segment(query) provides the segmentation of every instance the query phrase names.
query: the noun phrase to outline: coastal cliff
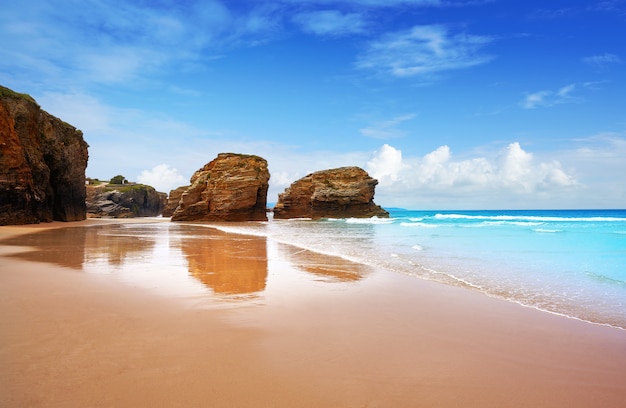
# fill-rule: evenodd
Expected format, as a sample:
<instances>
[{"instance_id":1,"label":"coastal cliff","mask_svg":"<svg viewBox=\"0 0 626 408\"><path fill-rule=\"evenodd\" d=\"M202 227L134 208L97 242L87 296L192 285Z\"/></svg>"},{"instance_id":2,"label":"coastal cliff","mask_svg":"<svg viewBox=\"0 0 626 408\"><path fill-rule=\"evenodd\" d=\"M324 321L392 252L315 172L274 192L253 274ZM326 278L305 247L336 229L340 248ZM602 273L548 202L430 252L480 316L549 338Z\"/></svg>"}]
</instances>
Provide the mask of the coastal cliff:
<instances>
[{"instance_id":1,"label":"coastal cliff","mask_svg":"<svg viewBox=\"0 0 626 408\"><path fill-rule=\"evenodd\" d=\"M0 85L0 225L15 224L26 224L56 221L78 221L86 218L86 203L85 173L88 157L88 146L84 139L81 131L42 110L31 96L17 93Z\"/></svg>"},{"instance_id":2,"label":"coastal cliff","mask_svg":"<svg viewBox=\"0 0 626 408\"><path fill-rule=\"evenodd\" d=\"M373 202L375 187L378 181L369 176L364 170L358 167L343 167L334 169L320 171L312 173L293 183L283 193L279 194L278 202L274 208L274 218L278 219L297 218L368 218L373 216L388 217L389 213Z\"/></svg>"},{"instance_id":3,"label":"coastal cliff","mask_svg":"<svg viewBox=\"0 0 626 408\"><path fill-rule=\"evenodd\" d=\"M267 221L266 209L267 195L270 176L266 160L258 156L229 153L220 153L216 158L194 173L190 180L191 184L182 194L177 207L172 216L172 221L193 221L197 220L212 221Z\"/></svg>"},{"instance_id":4,"label":"coastal cliff","mask_svg":"<svg viewBox=\"0 0 626 408\"><path fill-rule=\"evenodd\" d=\"M103 184L99 185L91 185L87 186L87 211L90 217L96 218L103 217L123 218L144 217L152 217L161 215L166 205L167 197L165 193L157 192L153 187L140 184L125 184L121 185L109 184Z\"/></svg>"},{"instance_id":5,"label":"coastal cliff","mask_svg":"<svg viewBox=\"0 0 626 408\"><path fill-rule=\"evenodd\" d=\"M174 213L179 203L183 193L191 186L183 186L170 191L167 201L167 203L162 215L165 217L171 217Z\"/></svg>"}]
</instances>

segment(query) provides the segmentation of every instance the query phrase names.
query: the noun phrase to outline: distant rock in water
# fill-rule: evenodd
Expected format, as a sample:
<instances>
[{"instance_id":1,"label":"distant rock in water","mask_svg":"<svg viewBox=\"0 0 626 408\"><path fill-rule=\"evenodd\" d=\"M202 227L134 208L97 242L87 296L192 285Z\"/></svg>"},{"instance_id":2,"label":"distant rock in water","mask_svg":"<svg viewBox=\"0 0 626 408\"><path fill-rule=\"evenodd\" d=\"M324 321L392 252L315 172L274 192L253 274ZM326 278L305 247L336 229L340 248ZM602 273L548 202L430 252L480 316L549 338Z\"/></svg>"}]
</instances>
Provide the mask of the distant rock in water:
<instances>
[{"instance_id":1,"label":"distant rock in water","mask_svg":"<svg viewBox=\"0 0 626 408\"><path fill-rule=\"evenodd\" d=\"M167 194L158 192L153 187L145 185L129 183L120 185L104 183L99 185L91 185L87 186L87 209L89 216L94 218L103 217L123 218L144 217L152 217L161 215L167 203Z\"/></svg>"},{"instance_id":2,"label":"distant rock in water","mask_svg":"<svg viewBox=\"0 0 626 408\"><path fill-rule=\"evenodd\" d=\"M190 180L192 184L182 194L178 205L172 216L172 221L262 221L267 220L266 209L268 185L270 176L266 160L258 156L229 153L221 153L216 158L194 173Z\"/></svg>"},{"instance_id":3,"label":"distant rock in water","mask_svg":"<svg viewBox=\"0 0 626 408\"><path fill-rule=\"evenodd\" d=\"M0 225L15 224L25 224L56 221L78 221L86 218L86 204L85 171L88 159L88 146L84 139L81 131L42 110L31 96L17 93L0 85Z\"/></svg>"},{"instance_id":4,"label":"distant rock in water","mask_svg":"<svg viewBox=\"0 0 626 408\"><path fill-rule=\"evenodd\" d=\"M166 208L163 212L163 217L171 217L178 206L182 195L190 186L183 186L171 191L168 197Z\"/></svg>"},{"instance_id":5,"label":"distant rock in water","mask_svg":"<svg viewBox=\"0 0 626 408\"><path fill-rule=\"evenodd\" d=\"M310 174L295 182L283 193L279 194L278 202L274 208L274 219L303 218L368 218L373 216L388 217L389 213L373 202L375 187L379 182L369 176L366 171L358 167L344 167L321 171Z\"/></svg>"}]
</instances>

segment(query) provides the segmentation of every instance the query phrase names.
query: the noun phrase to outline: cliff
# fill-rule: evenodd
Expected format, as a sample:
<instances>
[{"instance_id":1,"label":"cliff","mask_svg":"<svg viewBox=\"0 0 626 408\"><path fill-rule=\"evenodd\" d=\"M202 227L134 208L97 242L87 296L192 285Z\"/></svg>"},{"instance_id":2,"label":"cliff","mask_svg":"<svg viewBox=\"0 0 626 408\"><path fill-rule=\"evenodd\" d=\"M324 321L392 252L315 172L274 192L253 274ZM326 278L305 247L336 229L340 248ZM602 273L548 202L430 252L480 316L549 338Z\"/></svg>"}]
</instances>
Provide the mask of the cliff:
<instances>
[{"instance_id":1,"label":"cliff","mask_svg":"<svg viewBox=\"0 0 626 408\"><path fill-rule=\"evenodd\" d=\"M358 167L344 167L340 168L321 171L310 174L295 182L283 193L279 194L278 202L274 208L274 219L303 218L368 218L373 216L388 217L389 213L373 202L375 187L378 181L369 176L364 170Z\"/></svg>"},{"instance_id":2,"label":"cliff","mask_svg":"<svg viewBox=\"0 0 626 408\"><path fill-rule=\"evenodd\" d=\"M166 206L163 212L163 217L171 217L178 206L183 193L191 186L183 186L173 190L171 190L168 197Z\"/></svg>"},{"instance_id":3,"label":"cliff","mask_svg":"<svg viewBox=\"0 0 626 408\"><path fill-rule=\"evenodd\" d=\"M79 130L42 110L32 97L17 93L0 85L0 225L15 224L24 224L54 221L74 221L86 219L86 203L85 173L88 157L88 146Z\"/></svg>"},{"instance_id":4,"label":"cliff","mask_svg":"<svg viewBox=\"0 0 626 408\"><path fill-rule=\"evenodd\" d=\"M87 211L90 217L106 217L121 218L148 217L161 215L166 205L167 197L165 193L157 192L153 187L140 184L126 184L122 185L108 184L100 184L102 185L87 186Z\"/></svg>"},{"instance_id":5,"label":"cliff","mask_svg":"<svg viewBox=\"0 0 626 408\"><path fill-rule=\"evenodd\" d=\"M191 184L182 194L177 207L172 216L172 221L193 221L197 220L214 221L254 221L267 220L266 208L268 184L270 176L266 160L258 156L229 153L221 153L216 158L194 173L190 180Z\"/></svg>"}]
</instances>

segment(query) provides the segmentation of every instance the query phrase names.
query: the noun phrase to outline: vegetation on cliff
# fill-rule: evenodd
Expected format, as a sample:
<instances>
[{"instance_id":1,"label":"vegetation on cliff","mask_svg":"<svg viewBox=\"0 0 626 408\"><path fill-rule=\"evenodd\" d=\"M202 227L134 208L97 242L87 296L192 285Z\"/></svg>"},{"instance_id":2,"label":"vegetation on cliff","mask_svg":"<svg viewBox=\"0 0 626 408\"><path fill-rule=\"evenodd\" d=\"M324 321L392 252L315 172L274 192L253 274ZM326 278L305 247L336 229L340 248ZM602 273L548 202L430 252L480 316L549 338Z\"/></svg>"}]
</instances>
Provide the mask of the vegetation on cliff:
<instances>
[{"instance_id":1,"label":"vegetation on cliff","mask_svg":"<svg viewBox=\"0 0 626 408\"><path fill-rule=\"evenodd\" d=\"M165 193L158 192L151 186L134 183L120 184L102 183L87 185L87 209L89 216L97 218L102 217L125 218L157 216L161 214L165 208L167 201L167 197Z\"/></svg>"}]
</instances>

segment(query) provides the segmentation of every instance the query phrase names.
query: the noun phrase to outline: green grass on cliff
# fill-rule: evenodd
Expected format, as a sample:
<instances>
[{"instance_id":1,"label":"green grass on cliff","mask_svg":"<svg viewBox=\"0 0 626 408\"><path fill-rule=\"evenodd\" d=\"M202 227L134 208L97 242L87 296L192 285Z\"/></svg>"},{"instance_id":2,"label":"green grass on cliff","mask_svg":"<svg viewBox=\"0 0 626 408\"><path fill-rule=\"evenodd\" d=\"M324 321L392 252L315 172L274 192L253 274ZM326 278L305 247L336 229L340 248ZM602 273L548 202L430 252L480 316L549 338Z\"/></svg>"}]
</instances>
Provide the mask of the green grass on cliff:
<instances>
[{"instance_id":1,"label":"green grass on cliff","mask_svg":"<svg viewBox=\"0 0 626 408\"><path fill-rule=\"evenodd\" d=\"M147 185L141 184L109 184L105 187L107 191L109 191L116 190L120 192L124 192L137 191L153 189L153 187Z\"/></svg>"},{"instance_id":2,"label":"green grass on cliff","mask_svg":"<svg viewBox=\"0 0 626 408\"><path fill-rule=\"evenodd\" d=\"M0 97L7 97L27 100L33 103L37 104L37 103L34 98L27 94L23 93L19 93L0 85Z\"/></svg>"}]
</instances>

